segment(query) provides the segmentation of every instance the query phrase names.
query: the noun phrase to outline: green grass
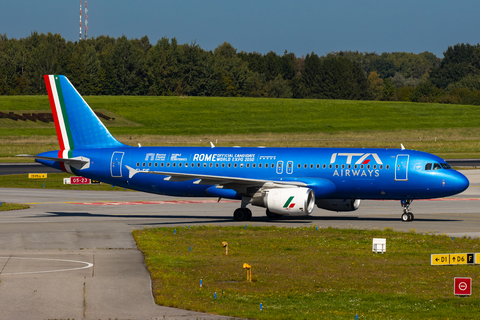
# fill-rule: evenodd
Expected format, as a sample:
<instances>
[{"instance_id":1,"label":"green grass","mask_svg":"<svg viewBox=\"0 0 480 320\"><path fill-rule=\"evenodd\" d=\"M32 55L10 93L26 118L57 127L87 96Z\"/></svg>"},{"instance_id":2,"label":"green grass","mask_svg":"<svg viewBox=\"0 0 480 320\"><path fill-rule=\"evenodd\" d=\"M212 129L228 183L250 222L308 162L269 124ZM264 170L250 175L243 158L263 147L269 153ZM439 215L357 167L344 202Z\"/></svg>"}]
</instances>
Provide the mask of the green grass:
<instances>
[{"instance_id":1,"label":"green grass","mask_svg":"<svg viewBox=\"0 0 480 320\"><path fill-rule=\"evenodd\" d=\"M4 211L19 210L26 209L30 208L30 206L26 204L9 203L5 202L1 202L0 209L0 211Z\"/></svg>"},{"instance_id":2,"label":"green grass","mask_svg":"<svg viewBox=\"0 0 480 320\"><path fill-rule=\"evenodd\" d=\"M480 266L430 266L430 253L459 253L480 252L480 244L478 239L457 238L451 241L450 237L397 232L390 229L373 231L305 228L247 227L226 227L204 226L199 227L176 227L176 235L173 228L163 228L136 230L133 234L139 248L145 256L145 261L152 278L155 300L157 304L243 318L270 319L354 319L356 314L362 319L476 319L480 311L480 301L476 284L480 279ZM467 298L453 297L453 279L458 276L473 277L473 295ZM375 254L371 251L373 237L387 237L387 253ZM243 262L252 265L252 283L246 281L246 270L242 269ZM225 256L225 250L222 246L223 240L229 243L229 255ZM258 310L261 302L264 310ZM199 287L200 278L204 286Z\"/></svg>"},{"instance_id":3,"label":"green grass","mask_svg":"<svg viewBox=\"0 0 480 320\"><path fill-rule=\"evenodd\" d=\"M300 146L323 147L331 146L346 147L398 147L401 142L408 148L431 152L447 158L470 157L480 157L480 106L394 102L330 100L194 97L185 98L171 97L92 96L86 98L92 108L115 117L116 121L104 121L108 128L122 142L133 145L139 142L143 145L197 145L208 146L210 141L217 141L222 146L240 145L245 146ZM21 153L35 153L57 148L54 125L0 119L0 157L9 157ZM50 111L48 96L0 96L0 111Z\"/></svg>"},{"instance_id":4,"label":"green grass","mask_svg":"<svg viewBox=\"0 0 480 320\"><path fill-rule=\"evenodd\" d=\"M85 190L108 191L124 191L124 188L116 187L112 187L112 185L101 183L102 184L80 185L73 185L63 184L63 178L74 176L72 174L62 173L49 173L46 179L30 179L27 174L4 175L0 176L0 185L7 186L10 188L39 188L52 189L75 190ZM128 189L127 189L127 191L133 191Z\"/></svg>"}]
</instances>

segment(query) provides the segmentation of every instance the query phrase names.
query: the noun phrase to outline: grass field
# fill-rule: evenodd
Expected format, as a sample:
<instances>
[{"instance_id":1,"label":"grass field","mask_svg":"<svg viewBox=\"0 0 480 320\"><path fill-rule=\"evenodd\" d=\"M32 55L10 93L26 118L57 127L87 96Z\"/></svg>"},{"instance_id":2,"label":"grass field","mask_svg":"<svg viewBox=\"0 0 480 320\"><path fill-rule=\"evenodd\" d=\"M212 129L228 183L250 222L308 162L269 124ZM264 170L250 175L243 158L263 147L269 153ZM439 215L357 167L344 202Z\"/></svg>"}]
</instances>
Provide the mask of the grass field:
<instances>
[{"instance_id":1,"label":"grass field","mask_svg":"<svg viewBox=\"0 0 480 320\"><path fill-rule=\"evenodd\" d=\"M480 106L366 101L273 99L250 98L218 98L192 97L185 99L169 97L91 96L85 98L92 108L114 117L116 121L105 121L106 125L119 140L129 145L197 145L208 146L211 140L222 146L252 146L327 147L331 146L348 147L379 147L398 148L401 142L408 148L431 152L446 158L480 158ZM0 119L0 157L9 157L22 153L36 153L57 148L54 125ZM0 96L0 112L48 111L50 107L47 96Z\"/></svg>"},{"instance_id":2,"label":"grass field","mask_svg":"<svg viewBox=\"0 0 480 320\"><path fill-rule=\"evenodd\" d=\"M29 208L29 205L24 204L10 203L4 202L0 202L0 211L4 211L19 210L25 209Z\"/></svg>"},{"instance_id":3,"label":"grass field","mask_svg":"<svg viewBox=\"0 0 480 320\"><path fill-rule=\"evenodd\" d=\"M430 266L430 254L435 253L467 253L480 251L478 239L457 238L452 241L448 236L421 235L414 232L406 233L396 232L390 229L373 231L305 228L247 227L225 227L206 226L196 227L163 228L133 231L139 249L143 252L147 266L152 278L156 304L244 318L270 319L354 319L357 314L359 319L476 319L480 311L480 301L476 284L480 279L480 266ZM472 277L474 290L472 296L465 298L453 296L453 277ZM387 250L385 254L372 254L372 237L387 238ZM252 282L246 281L246 270L242 269L243 263L252 265ZM228 242L228 257L222 245L223 241ZM260 312L260 302L264 308Z\"/></svg>"}]
</instances>

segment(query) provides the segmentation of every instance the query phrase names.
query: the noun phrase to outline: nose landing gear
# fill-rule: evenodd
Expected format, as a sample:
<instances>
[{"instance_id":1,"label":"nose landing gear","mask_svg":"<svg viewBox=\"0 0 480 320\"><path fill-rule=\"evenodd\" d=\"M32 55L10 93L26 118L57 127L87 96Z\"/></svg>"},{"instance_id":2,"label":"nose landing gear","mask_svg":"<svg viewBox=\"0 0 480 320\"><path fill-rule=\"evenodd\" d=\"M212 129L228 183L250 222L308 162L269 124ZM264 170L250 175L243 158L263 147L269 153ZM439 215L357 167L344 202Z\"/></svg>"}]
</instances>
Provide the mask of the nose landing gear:
<instances>
[{"instance_id":1,"label":"nose landing gear","mask_svg":"<svg viewBox=\"0 0 480 320\"><path fill-rule=\"evenodd\" d=\"M401 205L403 208L403 213L401 217L402 221L407 222L412 221L414 220L414 216L412 212L410 212L410 208L409 210L410 204L414 201L410 199L405 199L407 200L401 200Z\"/></svg>"}]
</instances>

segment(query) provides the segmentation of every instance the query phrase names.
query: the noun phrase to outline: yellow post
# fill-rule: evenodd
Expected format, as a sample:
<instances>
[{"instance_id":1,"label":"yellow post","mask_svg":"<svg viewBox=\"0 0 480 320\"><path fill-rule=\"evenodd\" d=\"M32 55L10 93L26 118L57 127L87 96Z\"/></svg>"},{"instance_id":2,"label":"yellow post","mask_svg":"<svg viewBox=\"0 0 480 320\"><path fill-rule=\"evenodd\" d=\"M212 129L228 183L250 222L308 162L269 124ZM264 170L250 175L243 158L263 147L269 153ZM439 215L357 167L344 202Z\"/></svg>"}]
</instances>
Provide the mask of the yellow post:
<instances>
[{"instance_id":1,"label":"yellow post","mask_svg":"<svg viewBox=\"0 0 480 320\"><path fill-rule=\"evenodd\" d=\"M225 242L222 242L223 247L227 248L226 249L226 255L228 255L228 243L224 241Z\"/></svg>"},{"instance_id":2,"label":"yellow post","mask_svg":"<svg viewBox=\"0 0 480 320\"><path fill-rule=\"evenodd\" d=\"M250 281L251 283L251 266L246 263L243 264L243 269L247 269L247 281Z\"/></svg>"}]
</instances>

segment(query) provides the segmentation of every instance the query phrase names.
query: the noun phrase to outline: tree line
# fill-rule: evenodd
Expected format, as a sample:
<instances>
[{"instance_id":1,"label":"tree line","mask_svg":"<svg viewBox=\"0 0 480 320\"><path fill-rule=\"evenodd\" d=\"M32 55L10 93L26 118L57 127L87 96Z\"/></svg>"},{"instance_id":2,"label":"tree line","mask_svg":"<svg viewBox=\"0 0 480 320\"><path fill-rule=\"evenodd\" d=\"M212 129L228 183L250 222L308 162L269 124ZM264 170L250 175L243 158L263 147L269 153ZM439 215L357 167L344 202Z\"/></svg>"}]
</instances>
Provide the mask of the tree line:
<instances>
[{"instance_id":1,"label":"tree line","mask_svg":"<svg viewBox=\"0 0 480 320\"><path fill-rule=\"evenodd\" d=\"M480 45L458 44L447 48L442 59L429 52L417 54L400 52L378 54L349 51L333 52L320 56L313 52L301 57L286 51L281 56L272 51L266 54L254 52L237 51L231 44L225 42L212 51L203 50L195 41L188 44L178 44L176 38L162 38L153 46L146 35L140 39L129 39L124 36L117 38L101 36L76 42L68 41L58 34L32 32L30 36L20 39L8 38L6 34L0 35L0 95L27 95L46 94L43 74L62 74L68 77L82 95L141 95L164 96L175 95L333 99L376 100L480 104Z\"/></svg>"}]
</instances>

